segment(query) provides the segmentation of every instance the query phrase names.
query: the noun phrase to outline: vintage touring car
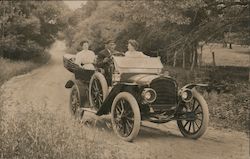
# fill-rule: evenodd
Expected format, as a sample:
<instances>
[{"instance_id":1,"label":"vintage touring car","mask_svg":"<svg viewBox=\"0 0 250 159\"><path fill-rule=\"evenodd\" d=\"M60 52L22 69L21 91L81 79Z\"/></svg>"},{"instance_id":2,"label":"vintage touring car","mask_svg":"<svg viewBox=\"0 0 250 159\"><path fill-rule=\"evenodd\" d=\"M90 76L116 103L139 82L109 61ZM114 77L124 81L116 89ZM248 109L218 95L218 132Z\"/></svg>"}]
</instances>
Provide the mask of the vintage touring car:
<instances>
[{"instance_id":1,"label":"vintage touring car","mask_svg":"<svg viewBox=\"0 0 250 159\"><path fill-rule=\"evenodd\" d=\"M112 78L107 77L107 73L104 72L104 69L98 68L95 70L84 70L74 64L74 57L65 54L64 59L64 66L75 75L74 79L67 82L65 86L67 88L71 88L70 103L70 109L73 115L82 117L85 111L88 111L94 113L99 116L111 113L111 120L113 129L117 136L126 141L132 141L138 134L141 125L141 121L145 120L156 123L165 123L176 119L180 132L186 137L196 139L202 136L205 132L207 128L209 119L208 105L200 93L194 88L198 86L206 86L202 84L189 84L178 90L178 86L175 80L168 75L163 73L163 66L159 57L142 57L134 58L114 55L110 57L109 70L109 74Z\"/></svg>"}]
</instances>

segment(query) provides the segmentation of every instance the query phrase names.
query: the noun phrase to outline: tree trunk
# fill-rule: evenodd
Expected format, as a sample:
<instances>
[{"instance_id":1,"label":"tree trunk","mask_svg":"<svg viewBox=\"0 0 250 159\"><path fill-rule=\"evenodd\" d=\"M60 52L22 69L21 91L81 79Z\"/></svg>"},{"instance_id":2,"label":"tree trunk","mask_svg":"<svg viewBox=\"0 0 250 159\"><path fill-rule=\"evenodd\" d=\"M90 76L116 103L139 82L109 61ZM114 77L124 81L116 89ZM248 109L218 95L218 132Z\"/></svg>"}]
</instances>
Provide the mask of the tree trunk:
<instances>
[{"instance_id":1,"label":"tree trunk","mask_svg":"<svg viewBox=\"0 0 250 159\"><path fill-rule=\"evenodd\" d=\"M199 65L198 64L199 68L202 66L202 56L203 50L203 46L200 46L200 53L198 57L198 61Z\"/></svg>"},{"instance_id":2,"label":"tree trunk","mask_svg":"<svg viewBox=\"0 0 250 159\"><path fill-rule=\"evenodd\" d=\"M191 56L192 60L191 66L191 70L192 72L197 65L198 57L197 43L195 43L192 47L192 58Z\"/></svg>"},{"instance_id":3,"label":"tree trunk","mask_svg":"<svg viewBox=\"0 0 250 159\"><path fill-rule=\"evenodd\" d=\"M197 50L196 52L194 48L192 51L193 52L192 56L193 54L192 59L191 69L189 70L193 71L196 64L196 58L197 60L196 56L197 52L196 54Z\"/></svg>"},{"instance_id":4,"label":"tree trunk","mask_svg":"<svg viewBox=\"0 0 250 159\"><path fill-rule=\"evenodd\" d=\"M173 63L173 67L176 67L177 54L177 52L176 50L174 54L174 58L173 61L174 59Z\"/></svg>"},{"instance_id":5,"label":"tree trunk","mask_svg":"<svg viewBox=\"0 0 250 159\"><path fill-rule=\"evenodd\" d=\"M185 69L185 51L183 49L183 57L182 68Z\"/></svg>"}]
</instances>

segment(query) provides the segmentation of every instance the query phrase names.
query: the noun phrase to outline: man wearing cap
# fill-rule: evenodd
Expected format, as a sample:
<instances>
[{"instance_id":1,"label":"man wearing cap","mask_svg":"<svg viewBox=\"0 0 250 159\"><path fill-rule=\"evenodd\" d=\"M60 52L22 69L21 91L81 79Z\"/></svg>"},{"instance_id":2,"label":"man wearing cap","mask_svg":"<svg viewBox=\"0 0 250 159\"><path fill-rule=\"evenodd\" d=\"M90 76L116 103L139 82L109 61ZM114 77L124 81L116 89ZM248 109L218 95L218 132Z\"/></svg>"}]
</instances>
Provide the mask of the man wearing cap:
<instances>
[{"instance_id":1,"label":"man wearing cap","mask_svg":"<svg viewBox=\"0 0 250 159\"><path fill-rule=\"evenodd\" d=\"M110 65L111 55L118 53L119 53L119 52L115 50L116 45L114 41L110 40L108 41L107 41L105 45L105 49L99 52L101 53L98 54L97 61L97 66L104 69L105 73L105 76L109 85L111 84L111 79L112 77L110 69Z\"/></svg>"},{"instance_id":2,"label":"man wearing cap","mask_svg":"<svg viewBox=\"0 0 250 159\"><path fill-rule=\"evenodd\" d=\"M105 49L103 49L103 50L99 52L97 59L97 63L98 67L102 67L106 65L109 61L110 60L110 56L115 53L119 53L119 52L115 50L116 44L115 45L114 41L110 40L108 41L107 41L105 45Z\"/></svg>"}]
</instances>

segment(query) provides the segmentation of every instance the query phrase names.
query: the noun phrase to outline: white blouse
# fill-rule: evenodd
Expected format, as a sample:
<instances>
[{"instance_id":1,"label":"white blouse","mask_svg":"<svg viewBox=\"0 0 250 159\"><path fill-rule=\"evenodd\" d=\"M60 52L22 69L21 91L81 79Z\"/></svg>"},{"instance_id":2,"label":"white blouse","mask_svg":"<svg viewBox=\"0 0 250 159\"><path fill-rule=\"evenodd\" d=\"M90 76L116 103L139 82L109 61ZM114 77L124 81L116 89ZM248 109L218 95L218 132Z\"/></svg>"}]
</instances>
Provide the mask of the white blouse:
<instances>
[{"instance_id":1,"label":"white blouse","mask_svg":"<svg viewBox=\"0 0 250 159\"><path fill-rule=\"evenodd\" d=\"M83 50L81 51L76 54L75 61L76 64L85 69L92 70L96 69L95 68L93 64L94 62L95 64L96 57L95 53L93 51L87 50Z\"/></svg>"}]
</instances>

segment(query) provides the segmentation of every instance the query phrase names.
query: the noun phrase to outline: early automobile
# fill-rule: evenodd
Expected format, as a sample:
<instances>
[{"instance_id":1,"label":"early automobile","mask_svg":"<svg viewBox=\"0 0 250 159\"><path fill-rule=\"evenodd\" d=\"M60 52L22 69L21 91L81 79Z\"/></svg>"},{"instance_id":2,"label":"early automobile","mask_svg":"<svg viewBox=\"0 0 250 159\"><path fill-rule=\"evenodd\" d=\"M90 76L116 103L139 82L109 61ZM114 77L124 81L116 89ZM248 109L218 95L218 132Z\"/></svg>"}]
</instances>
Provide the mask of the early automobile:
<instances>
[{"instance_id":1,"label":"early automobile","mask_svg":"<svg viewBox=\"0 0 250 159\"><path fill-rule=\"evenodd\" d=\"M64 87L71 89L70 100L70 110L74 116L83 116L84 112L88 111L94 113L98 116L109 114L111 114L111 120L113 129L117 136L126 141L132 141L138 134L142 121L148 121L156 123L165 123L171 121L176 120L180 131L185 137L196 139L202 136L205 132L208 126L209 116L208 105L200 93L196 89L197 86L206 86L203 84L189 84L179 89L175 80L171 77L163 72L163 66L159 57L143 57L133 58L120 55L114 55L110 57L109 69L111 78L105 77L107 75L102 68L96 68L96 70L83 70L74 64L72 56L64 55L64 66L75 75L75 79L69 80Z\"/></svg>"}]
</instances>

